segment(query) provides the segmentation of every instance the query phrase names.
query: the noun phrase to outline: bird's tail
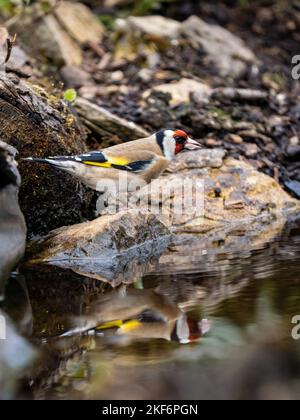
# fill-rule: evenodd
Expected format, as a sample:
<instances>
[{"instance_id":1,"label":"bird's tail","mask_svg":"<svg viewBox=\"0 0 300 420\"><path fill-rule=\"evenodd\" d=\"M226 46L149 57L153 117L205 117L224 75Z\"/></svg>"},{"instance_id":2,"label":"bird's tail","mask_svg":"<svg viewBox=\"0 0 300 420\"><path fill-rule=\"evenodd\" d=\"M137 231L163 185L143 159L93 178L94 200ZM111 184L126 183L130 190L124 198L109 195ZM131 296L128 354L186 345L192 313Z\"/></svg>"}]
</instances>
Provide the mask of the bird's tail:
<instances>
[{"instance_id":1,"label":"bird's tail","mask_svg":"<svg viewBox=\"0 0 300 420\"><path fill-rule=\"evenodd\" d=\"M48 158L44 159L42 158L38 158L28 157L21 160L28 161L38 163L51 165L55 166L59 166L61 165L63 161L59 161L54 158Z\"/></svg>"},{"instance_id":2,"label":"bird's tail","mask_svg":"<svg viewBox=\"0 0 300 420\"><path fill-rule=\"evenodd\" d=\"M41 158L37 158L29 157L29 158L22 159L29 162L32 162L49 165L68 172L69 173L75 175L79 173L80 168L78 162L77 162L71 157L51 157L43 159Z\"/></svg>"}]
</instances>

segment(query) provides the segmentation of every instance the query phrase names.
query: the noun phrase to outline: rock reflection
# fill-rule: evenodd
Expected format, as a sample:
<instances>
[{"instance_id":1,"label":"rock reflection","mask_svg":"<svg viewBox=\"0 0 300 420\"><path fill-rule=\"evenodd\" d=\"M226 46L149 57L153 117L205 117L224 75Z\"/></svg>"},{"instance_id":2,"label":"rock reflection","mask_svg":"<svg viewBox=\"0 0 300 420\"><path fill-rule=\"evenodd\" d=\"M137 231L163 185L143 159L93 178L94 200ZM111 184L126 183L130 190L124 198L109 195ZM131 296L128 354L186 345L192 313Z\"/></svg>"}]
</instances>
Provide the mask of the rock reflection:
<instances>
[{"instance_id":1,"label":"rock reflection","mask_svg":"<svg viewBox=\"0 0 300 420\"><path fill-rule=\"evenodd\" d=\"M160 257L167 249L170 243L170 236L147 242L143 244L129 249L125 252L117 254L111 253L96 257L67 258L50 262L48 261L30 261L25 263L22 269L25 273L31 275L35 272L40 277L45 276L49 273L58 273L66 277L70 277L70 272L72 272L88 278L98 280L109 284L114 287L124 284L130 284L134 282L144 274L152 270L158 262Z\"/></svg>"}]
</instances>

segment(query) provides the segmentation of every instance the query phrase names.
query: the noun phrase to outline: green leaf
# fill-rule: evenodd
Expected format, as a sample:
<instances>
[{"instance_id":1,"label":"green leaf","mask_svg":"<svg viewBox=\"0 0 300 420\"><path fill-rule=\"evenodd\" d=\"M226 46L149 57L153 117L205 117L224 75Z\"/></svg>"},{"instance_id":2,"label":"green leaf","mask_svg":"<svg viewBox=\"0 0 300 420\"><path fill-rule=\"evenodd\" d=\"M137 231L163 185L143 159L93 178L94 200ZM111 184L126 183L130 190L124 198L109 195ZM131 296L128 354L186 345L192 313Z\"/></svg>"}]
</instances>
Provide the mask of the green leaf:
<instances>
[{"instance_id":1,"label":"green leaf","mask_svg":"<svg viewBox=\"0 0 300 420\"><path fill-rule=\"evenodd\" d=\"M69 89L64 92L64 100L73 104L73 102L74 104L77 98L77 94L75 90L73 89Z\"/></svg>"},{"instance_id":2,"label":"green leaf","mask_svg":"<svg viewBox=\"0 0 300 420\"><path fill-rule=\"evenodd\" d=\"M115 25L115 20L117 19L113 16L105 14L101 14L103 15L98 16L99 19L102 24L108 29L113 30Z\"/></svg>"}]
</instances>

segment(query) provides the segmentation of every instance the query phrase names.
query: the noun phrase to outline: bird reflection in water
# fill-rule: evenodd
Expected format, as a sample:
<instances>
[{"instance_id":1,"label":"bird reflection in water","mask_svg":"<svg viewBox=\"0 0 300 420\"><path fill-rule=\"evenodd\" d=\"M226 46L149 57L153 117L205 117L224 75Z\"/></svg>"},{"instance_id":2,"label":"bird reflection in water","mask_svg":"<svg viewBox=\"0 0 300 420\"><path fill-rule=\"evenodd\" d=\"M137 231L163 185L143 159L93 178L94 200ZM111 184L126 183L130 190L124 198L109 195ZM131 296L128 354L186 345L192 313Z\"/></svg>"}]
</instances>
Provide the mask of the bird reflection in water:
<instances>
[{"instance_id":1,"label":"bird reflection in water","mask_svg":"<svg viewBox=\"0 0 300 420\"><path fill-rule=\"evenodd\" d=\"M123 336L134 339L164 339L170 341L174 341L184 344L197 341L210 330L211 322L205 319L200 320L190 316L185 313L173 302L168 298L160 294L155 290L137 290L133 288L128 289L124 286L116 290L112 291L99 298L92 306L86 315L72 319L72 327L61 336L66 337L88 332L90 334L105 334L112 331L114 336Z\"/></svg>"}]
</instances>

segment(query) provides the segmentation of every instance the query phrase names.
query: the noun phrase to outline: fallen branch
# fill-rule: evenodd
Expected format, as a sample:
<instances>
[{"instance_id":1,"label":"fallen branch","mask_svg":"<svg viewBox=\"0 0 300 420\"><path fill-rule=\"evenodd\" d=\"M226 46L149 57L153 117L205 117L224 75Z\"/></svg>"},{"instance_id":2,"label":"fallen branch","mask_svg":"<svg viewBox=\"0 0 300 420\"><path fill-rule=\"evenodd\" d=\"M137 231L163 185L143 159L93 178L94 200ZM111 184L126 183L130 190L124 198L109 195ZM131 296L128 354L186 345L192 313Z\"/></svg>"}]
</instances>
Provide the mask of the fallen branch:
<instances>
[{"instance_id":1,"label":"fallen branch","mask_svg":"<svg viewBox=\"0 0 300 420\"><path fill-rule=\"evenodd\" d=\"M218 88L213 90L212 96L213 98L221 100L228 99L232 100L253 101L266 100L268 97L268 93L263 91L250 89L242 89L230 87L228 88Z\"/></svg>"},{"instance_id":2,"label":"fallen branch","mask_svg":"<svg viewBox=\"0 0 300 420\"><path fill-rule=\"evenodd\" d=\"M78 113L83 119L87 126L99 134L114 134L121 138L123 141L130 140L134 140L140 137L145 137L149 135L149 133L141 127L132 122L128 121L113 114L109 111L90 102L84 99L80 98L76 100L76 106Z\"/></svg>"}]
</instances>

